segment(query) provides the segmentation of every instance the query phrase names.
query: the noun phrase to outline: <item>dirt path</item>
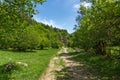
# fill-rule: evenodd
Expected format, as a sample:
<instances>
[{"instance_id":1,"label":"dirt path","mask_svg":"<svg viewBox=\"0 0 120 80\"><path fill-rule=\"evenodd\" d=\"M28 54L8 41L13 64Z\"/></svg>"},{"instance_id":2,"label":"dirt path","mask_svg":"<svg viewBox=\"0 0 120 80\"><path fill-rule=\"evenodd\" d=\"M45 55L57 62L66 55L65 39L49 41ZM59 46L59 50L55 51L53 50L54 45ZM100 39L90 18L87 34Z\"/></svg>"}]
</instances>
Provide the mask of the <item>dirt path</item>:
<instances>
[{"instance_id":1,"label":"dirt path","mask_svg":"<svg viewBox=\"0 0 120 80\"><path fill-rule=\"evenodd\" d=\"M55 72L56 71L60 71L62 69L62 65L61 67L60 63L62 60L58 55L64 52L64 50L62 49L57 53L59 54L52 59L51 60L49 64L48 68L41 78L38 80L56 80L55 77L56 79L55 75L56 77Z\"/></svg>"},{"instance_id":2,"label":"dirt path","mask_svg":"<svg viewBox=\"0 0 120 80\"><path fill-rule=\"evenodd\" d=\"M72 56L69 55L67 51L67 48L63 48L58 52L57 56L56 56L51 60L48 68L45 74L43 74L43 76L38 80L100 80L100 79L92 74L91 73L91 72L87 70L81 62L75 62L72 57Z\"/></svg>"}]
</instances>

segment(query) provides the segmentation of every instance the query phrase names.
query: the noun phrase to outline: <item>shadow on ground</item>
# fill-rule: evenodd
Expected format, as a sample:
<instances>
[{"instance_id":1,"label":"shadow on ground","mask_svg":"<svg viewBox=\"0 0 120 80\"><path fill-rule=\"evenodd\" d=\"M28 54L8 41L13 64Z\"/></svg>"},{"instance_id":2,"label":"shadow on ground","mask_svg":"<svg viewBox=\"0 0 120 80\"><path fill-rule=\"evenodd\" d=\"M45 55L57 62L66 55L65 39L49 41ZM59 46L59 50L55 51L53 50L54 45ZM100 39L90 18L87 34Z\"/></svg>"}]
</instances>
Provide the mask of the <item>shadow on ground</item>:
<instances>
[{"instance_id":1,"label":"shadow on ground","mask_svg":"<svg viewBox=\"0 0 120 80\"><path fill-rule=\"evenodd\" d=\"M55 80L120 80L120 61L117 59L113 59L103 56L92 55L83 53L78 53L75 52L71 53L63 53L58 56L60 56L67 57L66 59L73 62L73 65L66 67L64 67L61 71L57 71L57 79ZM74 65L75 62L76 64L76 62L80 64L78 65ZM72 57L68 57L69 55L73 56Z\"/></svg>"}]
</instances>

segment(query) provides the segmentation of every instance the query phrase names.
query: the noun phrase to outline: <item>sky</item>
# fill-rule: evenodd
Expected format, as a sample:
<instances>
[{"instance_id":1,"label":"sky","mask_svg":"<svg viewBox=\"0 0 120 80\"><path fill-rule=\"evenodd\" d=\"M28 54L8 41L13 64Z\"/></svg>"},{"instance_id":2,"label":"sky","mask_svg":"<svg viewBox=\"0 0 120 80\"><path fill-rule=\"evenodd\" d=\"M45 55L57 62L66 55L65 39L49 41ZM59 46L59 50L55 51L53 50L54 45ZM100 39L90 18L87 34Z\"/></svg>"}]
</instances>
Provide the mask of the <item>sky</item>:
<instances>
[{"instance_id":1,"label":"sky","mask_svg":"<svg viewBox=\"0 0 120 80\"><path fill-rule=\"evenodd\" d=\"M84 7L88 7L92 5L89 3L84 2L80 3L80 0L46 0L46 2L45 2L41 5L37 5L36 9L40 12L32 17L38 22L41 22L45 24L52 25L54 27L56 27L62 29L66 29L69 33L73 33L74 31L73 29L77 23L76 22L76 18L78 14L77 13L77 12L79 8L80 4L86 6Z\"/></svg>"},{"instance_id":2,"label":"sky","mask_svg":"<svg viewBox=\"0 0 120 80\"><path fill-rule=\"evenodd\" d=\"M77 11L79 7L80 2L79 1L81 0L46 0L46 2L45 2L41 5L37 5L36 9L40 12L39 13L33 16L35 17L33 17L36 21L40 22L50 25L51 25L58 28L63 29L65 29L70 33L74 32L73 27L74 29L74 24L75 26L76 22L75 20L78 14L77 15Z\"/></svg>"}]
</instances>

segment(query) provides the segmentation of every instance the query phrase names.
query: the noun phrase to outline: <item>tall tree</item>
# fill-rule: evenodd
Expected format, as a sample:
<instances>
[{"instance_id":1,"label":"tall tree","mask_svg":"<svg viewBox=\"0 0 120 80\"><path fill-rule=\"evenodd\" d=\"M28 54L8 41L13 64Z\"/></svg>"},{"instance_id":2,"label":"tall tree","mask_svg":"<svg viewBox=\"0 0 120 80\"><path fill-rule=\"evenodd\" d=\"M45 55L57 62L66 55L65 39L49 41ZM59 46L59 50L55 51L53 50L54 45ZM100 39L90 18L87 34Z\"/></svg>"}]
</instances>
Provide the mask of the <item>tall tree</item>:
<instances>
[{"instance_id":1,"label":"tall tree","mask_svg":"<svg viewBox=\"0 0 120 80\"><path fill-rule=\"evenodd\" d=\"M79 11L78 11L80 15L78 16L77 20L79 24L78 23L78 27L75 33L77 35L79 35L78 39L80 43L79 43L83 48L88 49L94 48L96 51L96 53L101 54L106 54L105 52L106 46L111 46L115 45L116 41L117 42L119 43L116 45L120 45L120 43L117 41L120 40L120 36L119 33L120 35L119 29L120 31L120 26L119 21L120 21L119 17L120 13L120 1L116 0L86 0L88 1L92 4L91 7L86 7L82 5L81 6Z\"/></svg>"}]
</instances>

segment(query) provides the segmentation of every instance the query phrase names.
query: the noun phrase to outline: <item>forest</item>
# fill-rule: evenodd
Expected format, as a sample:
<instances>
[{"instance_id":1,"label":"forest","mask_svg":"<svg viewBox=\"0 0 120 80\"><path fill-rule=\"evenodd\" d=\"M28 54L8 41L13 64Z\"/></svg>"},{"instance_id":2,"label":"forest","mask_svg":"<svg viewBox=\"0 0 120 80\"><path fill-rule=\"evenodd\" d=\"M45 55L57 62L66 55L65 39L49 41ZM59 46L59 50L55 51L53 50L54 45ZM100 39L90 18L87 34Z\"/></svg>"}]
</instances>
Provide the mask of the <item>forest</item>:
<instances>
[{"instance_id":1,"label":"forest","mask_svg":"<svg viewBox=\"0 0 120 80\"><path fill-rule=\"evenodd\" d=\"M56 79L48 79L51 80L120 80L120 0L80 0L80 3L89 3L89 6L84 6L83 4L79 4L79 8L77 12L79 16L76 16L76 20L77 24L75 24L74 28L74 32L70 34L67 30L58 28L52 25L48 25L41 22L38 22L32 17L40 11L35 9L38 4L43 6L46 0L0 0L0 80L39 80L37 79L44 80L49 80L47 79L42 79L43 75L49 67L50 62L56 55L54 66L62 66L62 69L59 71L53 71L56 75ZM72 59L68 59L68 57L71 58ZM72 69L72 71L68 71ZM83 74L82 72L83 69Z\"/></svg>"},{"instance_id":2,"label":"forest","mask_svg":"<svg viewBox=\"0 0 120 80\"><path fill-rule=\"evenodd\" d=\"M0 11L1 11L0 16L0 48L3 49L10 49L18 51L23 51L35 49L39 49L50 48L50 47L54 48L58 48L64 45L67 45L67 40L69 35L67 31L68 30L59 29L52 26L46 25L42 23L37 22L33 19L32 18L33 14L37 13L36 12L34 9L34 7L37 3L41 3L44 1L40 0L36 1L32 0L30 1L26 0L22 1L23 0L18 1L14 0L11 1L7 0L2 0L0 6L1 4ZM34 4L32 3L33 1L34 3Z\"/></svg>"}]
</instances>

